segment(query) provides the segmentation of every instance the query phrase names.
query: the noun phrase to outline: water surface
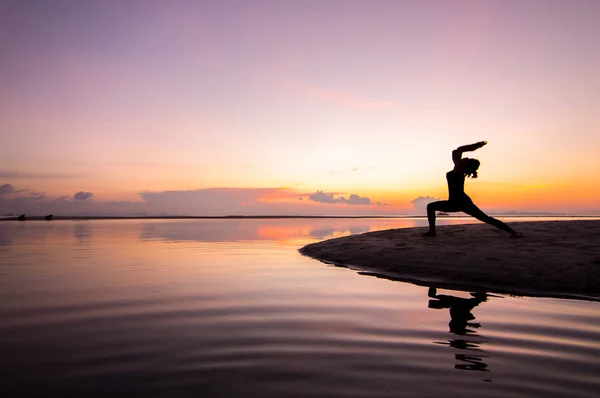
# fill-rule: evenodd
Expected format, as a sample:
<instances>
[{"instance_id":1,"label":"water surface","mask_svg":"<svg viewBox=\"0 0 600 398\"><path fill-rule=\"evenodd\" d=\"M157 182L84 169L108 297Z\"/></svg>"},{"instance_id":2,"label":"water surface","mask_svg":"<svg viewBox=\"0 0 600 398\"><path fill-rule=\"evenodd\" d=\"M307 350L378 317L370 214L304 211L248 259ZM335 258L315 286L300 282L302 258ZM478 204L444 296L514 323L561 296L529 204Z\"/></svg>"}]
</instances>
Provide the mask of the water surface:
<instances>
[{"instance_id":1,"label":"water surface","mask_svg":"<svg viewBox=\"0 0 600 398\"><path fill-rule=\"evenodd\" d=\"M433 289L361 275L348 269L329 266L298 254L298 247L327 238L382 229L426 225L425 219L278 219L272 220L160 220L0 222L0 391L5 396L272 396L300 397L361 396L410 396L595 397L600 389L600 302L501 296L483 292L463 292ZM446 218L439 223L465 223L471 220Z\"/></svg>"}]
</instances>

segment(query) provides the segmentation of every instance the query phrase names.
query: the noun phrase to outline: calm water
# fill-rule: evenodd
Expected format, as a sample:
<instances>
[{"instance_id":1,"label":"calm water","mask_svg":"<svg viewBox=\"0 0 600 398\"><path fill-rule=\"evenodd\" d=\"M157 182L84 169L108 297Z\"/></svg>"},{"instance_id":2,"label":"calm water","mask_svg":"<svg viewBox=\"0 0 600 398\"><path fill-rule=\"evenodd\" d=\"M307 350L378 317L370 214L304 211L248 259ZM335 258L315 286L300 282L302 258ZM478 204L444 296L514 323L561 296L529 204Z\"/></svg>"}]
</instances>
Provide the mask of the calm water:
<instances>
[{"instance_id":1,"label":"calm water","mask_svg":"<svg viewBox=\"0 0 600 398\"><path fill-rule=\"evenodd\" d=\"M351 270L329 266L298 254L298 247L330 237L398 227L423 226L426 220L292 220L70 221L0 223L0 393L4 397L55 396L189 396L366 397L389 396L597 397L600 390L600 302L513 297L433 289L361 275ZM464 223L470 220L442 219L440 223Z\"/></svg>"}]
</instances>

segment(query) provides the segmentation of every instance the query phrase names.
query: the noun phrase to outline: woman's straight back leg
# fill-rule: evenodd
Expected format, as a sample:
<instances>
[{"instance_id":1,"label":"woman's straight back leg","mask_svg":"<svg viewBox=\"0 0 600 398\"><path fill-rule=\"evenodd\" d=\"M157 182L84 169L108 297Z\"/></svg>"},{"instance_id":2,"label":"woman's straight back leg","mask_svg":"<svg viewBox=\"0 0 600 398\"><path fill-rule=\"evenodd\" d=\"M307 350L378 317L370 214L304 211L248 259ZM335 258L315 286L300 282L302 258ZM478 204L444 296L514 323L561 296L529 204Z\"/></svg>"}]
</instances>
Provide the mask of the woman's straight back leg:
<instances>
[{"instance_id":1,"label":"woman's straight back leg","mask_svg":"<svg viewBox=\"0 0 600 398\"><path fill-rule=\"evenodd\" d=\"M516 235L516 233L513 229L503 222L499 220L489 216L477 207L474 203L471 202L463 206L462 211L467 214L481 221L496 227L509 233L512 235Z\"/></svg>"}]
</instances>

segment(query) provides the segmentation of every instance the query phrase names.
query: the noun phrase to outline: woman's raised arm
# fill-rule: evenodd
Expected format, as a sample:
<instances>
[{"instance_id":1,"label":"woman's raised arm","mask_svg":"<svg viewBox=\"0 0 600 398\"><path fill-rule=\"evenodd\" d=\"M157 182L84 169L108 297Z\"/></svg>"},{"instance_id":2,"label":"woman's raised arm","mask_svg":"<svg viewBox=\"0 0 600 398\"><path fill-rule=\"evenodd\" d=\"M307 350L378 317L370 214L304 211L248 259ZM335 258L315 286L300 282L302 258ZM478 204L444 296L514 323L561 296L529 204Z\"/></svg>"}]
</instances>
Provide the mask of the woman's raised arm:
<instances>
[{"instance_id":1,"label":"woman's raised arm","mask_svg":"<svg viewBox=\"0 0 600 398\"><path fill-rule=\"evenodd\" d=\"M486 145L488 141L482 141L473 144L461 146L456 149L452 151L452 156L454 163L458 162L462 157L462 153L472 151L474 151Z\"/></svg>"}]
</instances>

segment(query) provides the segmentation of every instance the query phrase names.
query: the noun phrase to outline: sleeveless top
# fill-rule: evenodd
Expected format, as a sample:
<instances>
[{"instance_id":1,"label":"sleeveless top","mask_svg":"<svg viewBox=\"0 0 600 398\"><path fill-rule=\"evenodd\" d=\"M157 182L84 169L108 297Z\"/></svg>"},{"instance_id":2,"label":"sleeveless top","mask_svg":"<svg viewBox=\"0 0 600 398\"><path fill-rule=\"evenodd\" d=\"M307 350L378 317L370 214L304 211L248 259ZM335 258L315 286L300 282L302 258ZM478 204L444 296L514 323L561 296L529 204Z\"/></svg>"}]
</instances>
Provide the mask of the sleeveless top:
<instances>
[{"instance_id":1,"label":"sleeveless top","mask_svg":"<svg viewBox=\"0 0 600 398\"><path fill-rule=\"evenodd\" d=\"M452 170L446 173L446 177L448 185L449 201L460 201L468 197L464 192L464 187L465 177L463 173L457 172Z\"/></svg>"}]
</instances>

